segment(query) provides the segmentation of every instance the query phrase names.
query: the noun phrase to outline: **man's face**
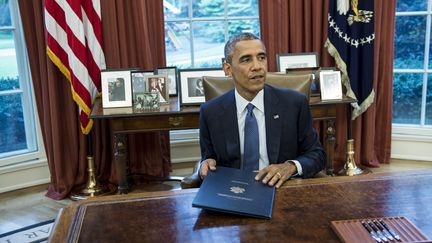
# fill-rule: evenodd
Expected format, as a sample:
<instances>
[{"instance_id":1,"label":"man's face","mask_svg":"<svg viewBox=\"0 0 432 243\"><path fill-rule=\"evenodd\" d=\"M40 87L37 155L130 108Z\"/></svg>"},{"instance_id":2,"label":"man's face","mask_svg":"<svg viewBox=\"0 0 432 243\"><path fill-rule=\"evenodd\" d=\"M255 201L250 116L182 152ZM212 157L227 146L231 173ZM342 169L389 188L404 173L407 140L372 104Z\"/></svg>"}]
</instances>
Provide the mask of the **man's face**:
<instances>
[{"instance_id":1,"label":"man's face","mask_svg":"<svg viewBox=\"0 0 432 243\"><path fill-rule=\"evenodd\" d=\"M151 78L150 84L152 88L156 88L158 81L157 79L153 78Z\"/></svg>"},{"instance_id":2,"label":"man's face","mask_svg":"<svg viewBox=\"0 0 432 243\"><path fill-rule=\"evenodd\" d=\"M267 72L267 58L265 48L260 40L245 40L237 43L232 54L231 63L224 63L224 70L226 74L234 79L236 88L240 95L250 102L263 87Z\"/></svg>"}]
</instances>

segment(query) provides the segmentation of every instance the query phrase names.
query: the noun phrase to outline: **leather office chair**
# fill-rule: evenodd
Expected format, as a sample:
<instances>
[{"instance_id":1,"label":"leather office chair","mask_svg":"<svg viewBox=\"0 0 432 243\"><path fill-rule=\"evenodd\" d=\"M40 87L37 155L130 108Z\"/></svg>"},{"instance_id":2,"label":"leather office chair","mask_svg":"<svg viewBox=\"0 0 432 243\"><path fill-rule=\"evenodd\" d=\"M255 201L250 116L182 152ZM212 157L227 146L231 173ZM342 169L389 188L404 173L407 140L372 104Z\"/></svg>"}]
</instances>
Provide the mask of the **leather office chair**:
<instances>
[{"instance_id":1,"label":"leather office chair","mask_svg":"<svg viewBox=\"0 0 432 243\"><path fill-rule=\"evenodd\" d=\"M267 73L267 77L266 82L271 85L275 87L281 87L293 89L305 94L309 100L310 94L310 89L312 78L311 74L297 75L289 74L271 73ZM205 99L207 101L211 99L221 95L234 88L234 83L231 77L215 77L203 76L203 84ZM200 187L202 181L199 177L199 170L200 160L195 165L192 175L185 177L181 182L181 189L191 188L195 188Z\"/></svg>"},{"instance_id":2,"label":"leather office chair","mask_svg":"<svg viewBox=\"0 0 432 243\"><path fill-rule=\"evenodd\" d=\"M291 74L267 73L267 78L266 82L271 85L275 87L281 87L293 89L305 94L309 100L310 94L310 89L312 78L311 74L303 74L299 75ZM234 84L232 78L228 77L217 77L203 76L203 84L205 99L207 101L213 98L221 95L234 88Z\"/></svg>"}]
</instances>

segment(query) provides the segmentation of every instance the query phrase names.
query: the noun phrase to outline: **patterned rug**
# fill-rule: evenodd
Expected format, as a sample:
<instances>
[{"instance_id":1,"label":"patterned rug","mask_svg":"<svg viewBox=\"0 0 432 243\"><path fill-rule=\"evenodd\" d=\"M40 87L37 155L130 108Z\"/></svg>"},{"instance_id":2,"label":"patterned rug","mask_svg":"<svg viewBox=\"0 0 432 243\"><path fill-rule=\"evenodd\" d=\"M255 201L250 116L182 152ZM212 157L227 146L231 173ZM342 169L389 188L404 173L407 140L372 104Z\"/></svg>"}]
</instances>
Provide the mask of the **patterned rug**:
<instances>
[{"instance_id":1,"label":"patterned rug","mask_svg":"<svg viewBox=\"0 0 432 243\"><path fill-rule=\"evenodd\" d=\"M34 243L47 242L48 237L53 226L54 220L47 221L28 226L20 229L5 233L0 235L0 243Z\"/></svg>"}]
</instances>

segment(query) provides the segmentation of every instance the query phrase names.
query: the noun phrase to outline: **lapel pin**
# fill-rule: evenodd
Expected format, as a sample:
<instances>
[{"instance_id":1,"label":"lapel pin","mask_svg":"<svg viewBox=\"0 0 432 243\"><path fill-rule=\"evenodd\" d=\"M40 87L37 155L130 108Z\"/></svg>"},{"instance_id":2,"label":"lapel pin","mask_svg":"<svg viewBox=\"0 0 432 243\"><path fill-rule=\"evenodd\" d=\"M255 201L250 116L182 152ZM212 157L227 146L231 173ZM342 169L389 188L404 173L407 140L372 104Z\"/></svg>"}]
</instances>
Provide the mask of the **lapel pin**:
<instances>
[{"instance_id":1,"label":"lapel pin","mask_svg":"<svg viewBox=\"0 0 432 243\"><path fill-rule=\"evenodd\" d=\"M279 117L279 115L274 115L273 117L274 119L278 119Z\"/></svg>"}]
</instances>

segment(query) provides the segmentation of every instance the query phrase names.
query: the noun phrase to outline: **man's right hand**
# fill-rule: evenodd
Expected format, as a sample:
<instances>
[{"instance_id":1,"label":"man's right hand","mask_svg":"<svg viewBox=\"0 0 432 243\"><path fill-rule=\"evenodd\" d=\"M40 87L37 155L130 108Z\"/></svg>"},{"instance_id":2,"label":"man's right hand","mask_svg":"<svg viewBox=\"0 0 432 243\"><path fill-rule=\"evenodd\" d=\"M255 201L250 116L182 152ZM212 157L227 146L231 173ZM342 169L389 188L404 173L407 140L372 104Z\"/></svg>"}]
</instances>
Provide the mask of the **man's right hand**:
<instances>
[{"instance_id":1,"label":"man's right hand","mask_svg":"<svg viewBox=\"0 0 432 243\"><path fill-rule=\"evenodd\" d=\"M204 179L207 175L209 170L214 171L216 170L216 161L213 159L206 159L201 163L200 170L200 175L201 179Z\"/></svg>"}]
</instances>

